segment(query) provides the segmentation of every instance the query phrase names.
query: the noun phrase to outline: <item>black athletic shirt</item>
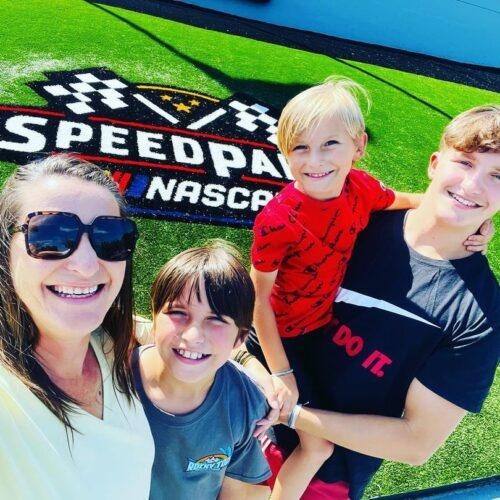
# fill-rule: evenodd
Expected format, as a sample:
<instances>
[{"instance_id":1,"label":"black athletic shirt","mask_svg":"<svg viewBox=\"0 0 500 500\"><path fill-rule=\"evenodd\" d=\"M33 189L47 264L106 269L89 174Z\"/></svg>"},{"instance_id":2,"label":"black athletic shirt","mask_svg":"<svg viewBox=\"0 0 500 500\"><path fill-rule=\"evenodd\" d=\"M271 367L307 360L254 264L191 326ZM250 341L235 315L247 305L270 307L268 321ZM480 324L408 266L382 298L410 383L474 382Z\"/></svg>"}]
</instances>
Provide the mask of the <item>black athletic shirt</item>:
<instances>
[{"instance_id":1,"label":"black athletic shirt","mask_svg":"<svg viewBox=\"0 0 500 500\"><path fill-rule=\"evenodd\" d=\"M449 261L439 261L422 256L406 245L403 235L405 211L375 213L366 231L360 235L344 281L335 305L335 315L339 322L332 334L323 337L323 344L316 349L318 367L330 366L329 373L319 373L315 376L328 377L327 392L322 407L340 412L374 414L399 417L402 413L409 385L415 377L430 390L458 406L478 413L492 383L500 349L500 289L485 257L478 253L466 258ZM344 480L350 483L350 498L359 498L369 480L380 465L381 460L347 450L337 446L333 455L321 468L317 477L326 481Z\"/></svg>"}]
</instances>

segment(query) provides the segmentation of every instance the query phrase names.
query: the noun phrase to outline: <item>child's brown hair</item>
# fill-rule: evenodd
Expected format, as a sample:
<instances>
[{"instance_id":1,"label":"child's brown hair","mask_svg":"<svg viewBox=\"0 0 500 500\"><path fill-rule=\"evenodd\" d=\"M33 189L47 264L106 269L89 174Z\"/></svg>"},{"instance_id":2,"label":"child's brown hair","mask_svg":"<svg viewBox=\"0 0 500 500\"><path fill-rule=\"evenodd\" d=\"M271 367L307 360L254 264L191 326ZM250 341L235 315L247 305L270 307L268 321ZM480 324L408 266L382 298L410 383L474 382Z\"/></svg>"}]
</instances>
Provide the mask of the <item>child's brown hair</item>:
<instances>
[{"instance_id":1,"label":"child's brown hair","mask_svg":"<svg viewBox=\"0 0 500 500\"><path fill-rule=\"evenodd\" d=\"M187 249L171 259L164 265L158 274L152 286L151 293L151 302L153 317L161 311L165 304L170 304L181 297L187 286L189 293L189 299L194 293L200 301L200 282L204 284L209 305L215 314L232 318L239 330L237 340L244 340L250 330L252 323L255 295L254 287L248 272L241 261L241 257L236 247L222 240L212 240L203 246Z\"/></svg>"}]
</instances>

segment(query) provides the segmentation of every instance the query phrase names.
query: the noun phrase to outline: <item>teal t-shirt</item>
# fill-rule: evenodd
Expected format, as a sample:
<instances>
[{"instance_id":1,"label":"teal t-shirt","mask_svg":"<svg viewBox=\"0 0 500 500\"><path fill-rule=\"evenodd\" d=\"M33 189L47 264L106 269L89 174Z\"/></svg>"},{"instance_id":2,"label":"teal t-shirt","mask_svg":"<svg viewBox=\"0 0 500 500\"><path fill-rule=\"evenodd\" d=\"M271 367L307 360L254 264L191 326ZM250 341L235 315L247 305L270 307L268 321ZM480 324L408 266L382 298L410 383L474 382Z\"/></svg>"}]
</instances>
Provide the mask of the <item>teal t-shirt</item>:
<instances>
[{"instance_id":1,"label":"teal t-shirt","mask_svg":"<svg viewBox=\"0 0 500 500\"><path fill-rule=\"evenodd\" d=\"M270 477L270 471L257 439L253 437L255 422L267 413L267 404L261 391L251 379L231 362L224 364L217 372L214 382L202 404L192 412L180 416L167 413L153 405L146 394L141 380L138 359L146 346L135 350L133 360L133 372L137 390L150 425L155 444L155 456L152 473L150 499L200 500L217 498L225 475L234 479L253 484L257 484Z\"/></svg>"}]
</instances>

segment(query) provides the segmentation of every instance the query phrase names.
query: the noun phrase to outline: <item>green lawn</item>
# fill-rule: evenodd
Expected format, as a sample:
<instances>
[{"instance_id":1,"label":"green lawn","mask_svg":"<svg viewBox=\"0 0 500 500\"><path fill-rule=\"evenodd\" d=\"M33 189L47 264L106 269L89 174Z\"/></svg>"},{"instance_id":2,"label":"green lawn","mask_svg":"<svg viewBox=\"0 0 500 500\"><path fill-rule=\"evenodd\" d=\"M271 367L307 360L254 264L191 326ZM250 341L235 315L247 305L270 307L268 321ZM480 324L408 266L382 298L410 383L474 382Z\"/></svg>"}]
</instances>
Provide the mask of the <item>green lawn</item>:
<instances>
[{"instance_id":1,"label":"green lawn","mask_svg":"<svg viewBox=\"0 0 500 500\"><path fill-rule=\"evenodd\" d=\"M222 98L241 91L278 108L299 90L335 73L353 78L370 90L374 105L367 121L371 139L367 155L361 165L395 189L414 191L425 189L427 159L437 145L440 133L447 121L446 115L454 115L472 106L499 100L499 95L492 92L354 61L346 62L325 56L193 27L116 8L98 7L79 0L27 0L20 2L9 2L9 9L2 9L0 35L2 47L0 54L0 103L34 105L45 105L24 83L45 78L42 71L69 70L103 65L132 82L154 83L185 88ZM499 414L499 377L480 416L468 416L447 443L426 466L415 468L389 463L380 470L367 495L381 495L492 475L500 472L495 444L500 439ZM154 275L163 262L178 252L211 237L222 237L237 243L247 257L251 239L251 231L198 224L138 219L141 237L136 258L136 299L139 312L147 315L147 294ZM496 275L500 277L500 239L497 235L490 246L489 258ZM12 170L12 165L0 164L0 181Z\"/></svg>"}]
</instances>

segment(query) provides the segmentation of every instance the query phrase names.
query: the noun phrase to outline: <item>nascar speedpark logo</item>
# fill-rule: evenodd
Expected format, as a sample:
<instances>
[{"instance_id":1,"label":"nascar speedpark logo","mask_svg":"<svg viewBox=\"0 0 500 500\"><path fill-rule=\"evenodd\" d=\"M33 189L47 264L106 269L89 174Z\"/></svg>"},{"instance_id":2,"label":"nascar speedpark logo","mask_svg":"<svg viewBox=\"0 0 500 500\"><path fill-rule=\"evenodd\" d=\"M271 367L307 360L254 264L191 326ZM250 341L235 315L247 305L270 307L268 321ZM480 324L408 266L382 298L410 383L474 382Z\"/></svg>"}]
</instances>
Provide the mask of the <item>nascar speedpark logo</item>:
<instances>
[{"instance_id":1,"label":"nascar speedpark logo","mask_svg":"<svg viewBox=\"0 0 500 500\"><path fill-rule=\"evenodd\" d=\"M277 111L241 93L223 100L190 90L150 84L136 84L127 81L105 68L47 73L47 80L28 84L32 89L48 102L44 108L0 104L0 160L22 164L48 153L71 152L110 171L128 202L132 213L143 216L250 227L257 213L291 178L285 161L276 146Z\"/></svg>"}]
</instances>

